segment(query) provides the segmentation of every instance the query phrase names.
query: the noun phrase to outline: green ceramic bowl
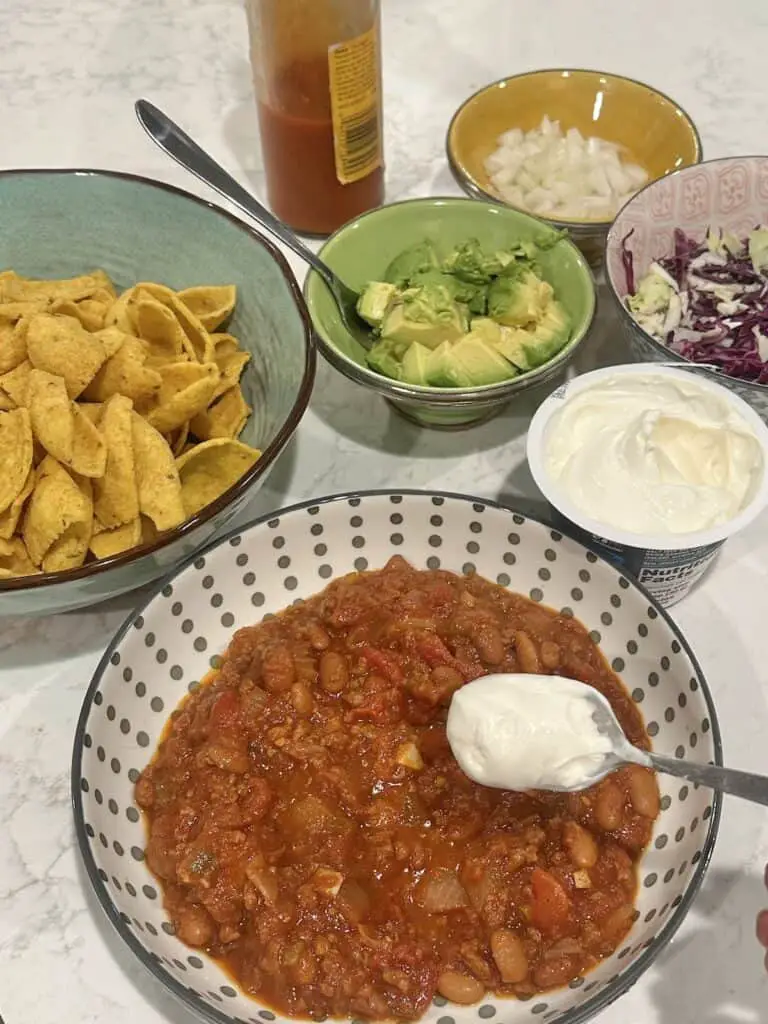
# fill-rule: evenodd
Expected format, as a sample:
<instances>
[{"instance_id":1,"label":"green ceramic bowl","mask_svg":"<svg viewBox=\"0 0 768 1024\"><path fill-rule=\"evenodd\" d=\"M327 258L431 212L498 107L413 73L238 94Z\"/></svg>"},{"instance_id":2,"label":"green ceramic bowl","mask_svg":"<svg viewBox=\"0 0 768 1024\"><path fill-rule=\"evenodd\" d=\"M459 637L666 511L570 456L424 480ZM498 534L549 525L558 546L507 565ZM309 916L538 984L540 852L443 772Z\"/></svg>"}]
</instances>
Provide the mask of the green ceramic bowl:
<instances>
[{"instance_id":1,"label":"green ceramic bowl","mask_svg":"<svg viewBox=\"0 0 768 1024\"><path fill-rule=\"evenodd\" d=\"M447 428L465 427L495 415L517 395L549 379L564 368L590 329L595 309L595 288L592 274L582 254L570 241L564 240L541 257L543 272L570 316L574 328L570 342L553 360L536 370L506 382L465 389L451 389L407 385L383 376L368 368L364 350L342 323L336 305L318 274L309 272L304 293L318 337L319 348L328 361L348 378L387 398L402 414L424 426ZM346 224L329 238L318 254L357 292L369 281L381 276L391 259L410 245L428 238L441 249L448 249L470 238L477 238L485 249L501 249L521 240L534 239L549 228L540 220L519 211L492 203L460 198L433 198L409 200L378 208Z\"/></svg>"},{"instance_id":2,"label":"green ceramic bowl","mask_svg":"<svg viewBox=\"0 0 768 1024\"><path fill-rule=\"evenodd\" d=\"M239 300L229 328L252 357L241 378L245 396L254 411L241 438L264 452L254 467L219 499L152 544L69 571L0 581L0 616L43 614L83 607L138 587L166 574L226 525L260 486L296 428L307 405L314 378L316 357L309 318L297 283L286 261L271 243L225 211L176 188L147 179L103 171L25 171L0 172L0 269L12 268L25 276L65 278L103 267L121 290L141 280L161 282L175 288L212 283L235 283Z\"/></svg>"}]
</instances>

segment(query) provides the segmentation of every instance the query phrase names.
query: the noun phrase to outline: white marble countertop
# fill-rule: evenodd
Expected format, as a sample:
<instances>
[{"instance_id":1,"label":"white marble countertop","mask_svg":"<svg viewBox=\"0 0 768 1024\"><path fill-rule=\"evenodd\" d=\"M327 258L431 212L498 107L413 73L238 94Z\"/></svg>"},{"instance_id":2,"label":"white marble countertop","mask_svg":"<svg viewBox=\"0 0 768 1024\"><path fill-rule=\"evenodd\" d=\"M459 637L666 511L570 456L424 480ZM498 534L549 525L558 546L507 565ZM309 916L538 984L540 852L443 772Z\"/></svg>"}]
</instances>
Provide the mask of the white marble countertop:
<instances>
[{"instance_id":1,"label":"white marble countertop","mask_svg":"<svg viewBox=\"0 0 768 1024\"><path fill-rule=\"evenodd\" d=\"M586 65L649 80L684 104L699 125L707 157L766 151L768 5L762 0L622 0L514 0L385 0L388 198L456 192L442 153L448 117L467 94L494 78L535 67ZM0 1014L7 1024L192 1024L192 1018L145 973L112 932L88 893L74 847L68 784L72 736L80 702L101 651L131 603L129 597L112 605L46 620L0 620ZM215 198L147 141L134 119L132 101L141 95L162 106L257 192L262 184L242 0L2 0L0 7L1 158L3 167L105 167L150 175ZM355 488L389 486L436 487L500 498L529 507L537 498L523 458L523 438L532 402L522 402L491 423L457 435L420 431L395 417L386 406L321 364L314 400L296 438L253 505L253 515L300 499ZM713 864L694 909L672 945L633 990L600 1016L601 1024L757 1024L768 1019L768 983L753 933L763 865L768 858L768 819L758 808L728 800ZM729 763L755 772L768 768L762 742L768 731L768 660L763 646L768 608L768 519L764 517L727 546L712 575L674 611L704 667L717 701ZM624 359L606 303L597 330L586 346L581 365Z\"/></svg>"}]
</instances>

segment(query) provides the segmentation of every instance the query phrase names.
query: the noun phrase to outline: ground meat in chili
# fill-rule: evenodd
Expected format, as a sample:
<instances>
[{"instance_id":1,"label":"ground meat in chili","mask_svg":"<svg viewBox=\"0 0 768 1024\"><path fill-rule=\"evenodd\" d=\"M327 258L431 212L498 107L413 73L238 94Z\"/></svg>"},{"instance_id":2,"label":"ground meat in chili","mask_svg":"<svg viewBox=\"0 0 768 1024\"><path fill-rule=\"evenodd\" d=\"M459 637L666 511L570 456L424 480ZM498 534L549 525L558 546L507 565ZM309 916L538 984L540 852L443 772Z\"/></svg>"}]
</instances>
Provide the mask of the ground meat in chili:
<instances>
[{"instance_id":1,"label":"ground meat in chili","mask_svg":"<svg viewBox=\"0 0 768 1024\"><path fill-rule=\"evenodd\" d=\"M184 701L170 723L159 750L136 784L136 798L148 822L147 863L161 883L166 907L180 939L222 961L242 988L287 1015L416 1019L437 992L453 1002L474 1003L488 991L523 997L568 983L614 951L632 925L637 865L660 807L654 774L640 768L625 768L580 794L514 793L480 787L462 774L447 745L444 722L453 691L489 671L560 673L593 685L608 697L631 742L649 747L638 711L581 623L476 576L417 570L397 556L382 570L341 577L320 594L235 635L218 673Z\"/></svg>"}]
</instances>

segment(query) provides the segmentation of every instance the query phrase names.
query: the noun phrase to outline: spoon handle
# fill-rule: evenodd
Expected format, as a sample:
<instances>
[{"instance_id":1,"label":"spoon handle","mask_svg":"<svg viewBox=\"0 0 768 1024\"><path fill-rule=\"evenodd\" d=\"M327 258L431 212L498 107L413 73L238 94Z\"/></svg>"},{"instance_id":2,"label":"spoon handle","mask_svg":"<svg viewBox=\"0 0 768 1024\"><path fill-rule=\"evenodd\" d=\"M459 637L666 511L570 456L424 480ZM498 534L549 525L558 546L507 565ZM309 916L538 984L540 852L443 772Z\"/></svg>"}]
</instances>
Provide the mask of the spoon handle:
<instances>
[{"instance_id":1,"label":"spoon handle","mask_svg":"<svg viewBox=\"0 0 768 1024\"><path fill-rule=\"evenodd\" d=\"M162 111L144 99L140 99L134 104L137 118L151 139L178 163L231 202L282 242L314 269L334 292L341 283L333 272L276 217L261 204L174 122Z\"/></svg>"},{"instance_id":2,"label":"spoon handle","mask_svg":"<svg viewBox=\"0 0 768 1024\"><path fill-rule=\"evenodd\" d=\"M736 770L715 766L695 763L655 754L650 754L650 759L654 768L664 773L686 779L691 782L733 795L758 804L768 806L768 777Z\"/></svg>"}]
</instances>

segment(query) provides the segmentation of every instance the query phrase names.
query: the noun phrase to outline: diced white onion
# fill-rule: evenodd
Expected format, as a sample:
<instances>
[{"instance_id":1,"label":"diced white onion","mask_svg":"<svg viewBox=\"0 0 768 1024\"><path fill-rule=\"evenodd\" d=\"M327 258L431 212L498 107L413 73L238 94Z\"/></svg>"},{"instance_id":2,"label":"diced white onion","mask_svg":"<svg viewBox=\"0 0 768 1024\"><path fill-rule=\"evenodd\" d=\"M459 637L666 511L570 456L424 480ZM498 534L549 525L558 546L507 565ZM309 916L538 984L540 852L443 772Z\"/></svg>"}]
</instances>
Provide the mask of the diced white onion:
<instances>
[{"instance_id":1,"label":"diced white onion","mask_svg":"<svg viewBox=\"0 0 768 1024\"><path fill-rule=\"evenodd\" d=\"M318 867L312 876L311 883L314 888L327 894L335 897L338 893L344 881L344 876L339 872L333 869L325 867Z\"/></svg>"},{"instance_id":2,"label":"diced white onion","mask_svg":"<svg viewBox=\"0 0 768 1024\"><path fill-rule=\"evenodd\" d=\"M407 741L399 746L396 752L396 760L398 764L413 770L420 770L424 765L420 752L415 743L411 741Z\"/></svg>"},{"instance_id":3,"label":"diced white onion","mask_svg":"<svg viewBox=\"0 0 768 1024\"><path fill-rule=\"evenodd\" d=\"M553 219L605 221L611 220L632 195L649 181L648 174L643 168L623 160L620 146L596 137L584 138L578 129L570 128L564 133L559 122L544 117L539 128L524 132L518 128L509 129L497 139L498 148L486 158L485 165L494 193L510 204Z\"/></svg>"}]
</instances>

